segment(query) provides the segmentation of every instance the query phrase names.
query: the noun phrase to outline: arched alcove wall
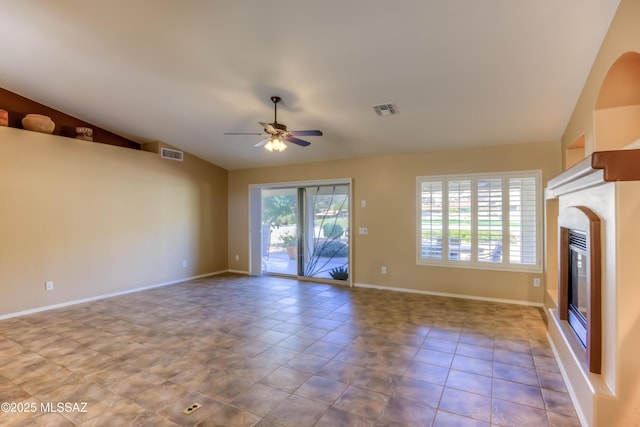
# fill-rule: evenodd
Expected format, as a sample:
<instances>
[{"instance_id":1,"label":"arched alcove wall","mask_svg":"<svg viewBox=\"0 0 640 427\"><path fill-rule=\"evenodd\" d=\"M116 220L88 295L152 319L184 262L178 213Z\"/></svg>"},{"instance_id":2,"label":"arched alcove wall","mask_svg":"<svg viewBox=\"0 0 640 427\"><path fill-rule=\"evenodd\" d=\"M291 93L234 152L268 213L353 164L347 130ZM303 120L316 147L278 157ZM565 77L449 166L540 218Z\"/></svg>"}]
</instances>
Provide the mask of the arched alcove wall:
<instances>
[{"instance_id":1,"label":"arched alcove wall","mask_svg":"<svg viewBox=\"0 0 640 427\"><path fill-rule=\"evenodd\" d=\"M602 151L622 149L637 141L640 149L640 52L627 52L620 56L609 69L602 83L596 102L594 114L594 142L593 151Z\"/></svg>"},{"instance_id":2,"label":"arched alcove wall","mask_svg":"<svg viewBox=\"0 0 640 427\"><path fill-rule=\"evenodd\" d=\"M581 160L585 158L585 136L583 133L581 136L568 146L565 150L565 162L564 169L567 169L577 163Z\"/></svg>"}]
</instances>

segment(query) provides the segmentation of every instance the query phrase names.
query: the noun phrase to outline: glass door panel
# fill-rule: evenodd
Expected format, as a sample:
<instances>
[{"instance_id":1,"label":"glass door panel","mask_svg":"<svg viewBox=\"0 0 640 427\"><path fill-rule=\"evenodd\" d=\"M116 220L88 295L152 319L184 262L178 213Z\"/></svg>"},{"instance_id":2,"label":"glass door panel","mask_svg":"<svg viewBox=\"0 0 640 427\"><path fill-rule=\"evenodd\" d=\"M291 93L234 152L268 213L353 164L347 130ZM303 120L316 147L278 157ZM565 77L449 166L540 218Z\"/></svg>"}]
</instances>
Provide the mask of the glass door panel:
<instances>
[{"instance_id":1,"label":"glass door panel","mask_svg":"<svg viewBox=\"0 0 640 427\"><path fill-rule=\"evenodd\" d=\"M304 252L302 270L302 276L343 280L348 280L349 250L349 184L340 185L328 185L308 187L304 187L302 192L303 208L302 216L304 224L302 236Z\"/></svg>"},{"instance_id":2,"label":"glass door panel","mask_svg":"<svg viewBox=\"0 0 640 427\"><path fill-rule=\"evenodd\" d=\"M294 188L282 188L280 189L266 189L262 191L262 248L261 252L263 273L270 273L298 275L298 190Z\"/></svg>"}]
</instances>

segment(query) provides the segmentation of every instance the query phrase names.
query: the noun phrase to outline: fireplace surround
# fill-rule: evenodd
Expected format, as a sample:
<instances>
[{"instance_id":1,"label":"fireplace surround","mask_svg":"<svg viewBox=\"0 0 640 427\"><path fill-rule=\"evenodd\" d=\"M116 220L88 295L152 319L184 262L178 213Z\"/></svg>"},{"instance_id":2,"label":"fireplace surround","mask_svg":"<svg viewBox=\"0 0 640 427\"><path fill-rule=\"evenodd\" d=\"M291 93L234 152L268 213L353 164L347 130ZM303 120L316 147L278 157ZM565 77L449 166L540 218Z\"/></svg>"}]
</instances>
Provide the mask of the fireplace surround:
<instances>
[{"instance_id":1,"label":"fireplace surround","mask_svg":"<svg viewBox=\"0 0 640 427\"><path fill-rule=\"evenodd\" d=\"M568 322L580 343L585 350L584 359L590 372L600 374L601 370L602 326L601 279L601 234L600 219L595 213L585 206L573 206L563 209L558 218L559 234L558 311L560 320Z\"/></svg>"},{"instance_id":2,"label":"fireplace surround","mask_svg":"<svg viewBox=\"0 0 640 427\"><path fill-rule=\"evenodd\" d=\"M545 222L547 226L547 254L545 266L547 274L547 299L548 338L582 425L587 426L622 425L618 421L640 418L640 349L637 339L640 334L638 303L640 297L637 243L640 239L640 149L632 149L593 153L564 172L548 181L545 191ZM584 300L590 300L590 307L601 306L599 323L591 317L591 327L600 324L600 352L591 347L591 356L569 323L569 294L560 291L562 286L568 286L571 253L570 231L583 236L590 246L585 252L583 276L600 277L600 285L587 295L585 290ZM597 366L599 357L600 373L594 373L589 365ZM597 254L593 251L593 247L600 249L600 261L595 261ZM600 304L593 303L599 289ZM593 289L594 281L589 279L589 289ZM601 243L594 243L599 238Z\"/></svg>"}]
</instances>

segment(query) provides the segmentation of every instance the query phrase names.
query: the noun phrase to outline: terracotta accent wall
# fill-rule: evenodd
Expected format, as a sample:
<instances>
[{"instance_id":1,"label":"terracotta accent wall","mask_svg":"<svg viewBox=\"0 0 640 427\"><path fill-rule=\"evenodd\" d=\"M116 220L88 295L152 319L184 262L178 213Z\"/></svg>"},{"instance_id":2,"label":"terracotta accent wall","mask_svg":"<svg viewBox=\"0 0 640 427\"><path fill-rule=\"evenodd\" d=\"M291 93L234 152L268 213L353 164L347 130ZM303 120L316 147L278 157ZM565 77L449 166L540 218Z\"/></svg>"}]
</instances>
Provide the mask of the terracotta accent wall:
<instances>
[{"instance_id":1,"label":"terracotta accent wall","mask_svg":"<svg viewBox=\"0 0 640 427\"><path fill-rule=\"evenodd\" d=\"M48 116L54 121L56 126L53 134L73 138L75 138L75 127L88 127L93 129L93 138L95 142L119 146L134 149L140 149L140 144L118 135L41 104L0 87L0 108L9 112L9 126L16 128L23 129L21 121L26 114L40 114Z\"/></svg>"}]
</instances>

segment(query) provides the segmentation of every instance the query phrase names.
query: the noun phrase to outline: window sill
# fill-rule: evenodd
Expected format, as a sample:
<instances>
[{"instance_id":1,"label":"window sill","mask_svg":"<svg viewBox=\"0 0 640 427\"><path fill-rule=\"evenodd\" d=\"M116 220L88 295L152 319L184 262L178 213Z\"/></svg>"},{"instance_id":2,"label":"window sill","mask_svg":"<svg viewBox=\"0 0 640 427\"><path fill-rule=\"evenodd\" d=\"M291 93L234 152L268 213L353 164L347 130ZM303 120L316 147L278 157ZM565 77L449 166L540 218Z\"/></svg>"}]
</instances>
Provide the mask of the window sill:
<instances>
[{"instance_id":1,"label":"window sill","mask_svg":"<svg viewBox=\"0 0 640 427\"><path fill-rule=\"evenodd\" d=\"M487 265L468 262L444 262L442 261L434 262L421 259L417 259L416 265L434 267L457 268L465 269L482 270L502 271L509 272L532 273L538 274L542 273L542 266L537 265L533 266L509 265L510 266L493 264Z\"/></svg>"}]
</instances>

